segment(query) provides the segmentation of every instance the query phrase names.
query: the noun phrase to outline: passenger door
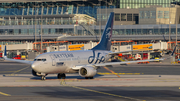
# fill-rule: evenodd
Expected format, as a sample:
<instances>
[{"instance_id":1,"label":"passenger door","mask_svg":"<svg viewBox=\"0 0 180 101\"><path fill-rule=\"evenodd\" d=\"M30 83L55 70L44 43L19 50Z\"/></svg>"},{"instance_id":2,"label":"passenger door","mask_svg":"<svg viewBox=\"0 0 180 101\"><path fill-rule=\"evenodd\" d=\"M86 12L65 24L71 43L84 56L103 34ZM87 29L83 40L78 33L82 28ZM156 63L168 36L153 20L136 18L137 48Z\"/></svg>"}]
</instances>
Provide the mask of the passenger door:
<instances>
[{"instance_id":1,"label":"passenger door","mask_svg":"<svg viewBox=\"0 0 180 101\"><path fill-rule=\"evenodd\" d=\"M50 56L52 60L52 66L55 66L56 63L55 58L53 55L50 55Z\"/></svg>"}]
</instances>

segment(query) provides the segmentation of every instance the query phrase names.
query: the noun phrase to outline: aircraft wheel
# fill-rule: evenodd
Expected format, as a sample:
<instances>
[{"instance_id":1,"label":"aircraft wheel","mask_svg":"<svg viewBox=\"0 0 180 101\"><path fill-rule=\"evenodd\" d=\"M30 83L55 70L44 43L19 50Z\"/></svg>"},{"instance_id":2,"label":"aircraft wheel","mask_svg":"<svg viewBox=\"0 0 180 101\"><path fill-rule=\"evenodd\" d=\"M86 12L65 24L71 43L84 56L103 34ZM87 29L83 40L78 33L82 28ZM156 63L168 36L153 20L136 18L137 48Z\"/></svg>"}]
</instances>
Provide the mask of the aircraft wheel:
<instances>
[{"instance_id":1,"label":"aircraft wheel","mask_svg":"<svg viewBox=\"0 0 180 101\"><path fill-rule=\"evenodd\" d=\"M47 78L45 76L41 76L41 80L45 80Z\"/></svg>"},{"instance_id":2,"label":"aircraft wheel","mask_svg":"<svg viewBox=\"0 0 180 101\"><path fill-rule=\"evenodd\" d=\"M85 79L89 79L89 77L85 77Z\"/></svg>"},{"instance_id":3,"label":"aircraft wheel","mask_svg":"<svg viewBox=\"0 0 180 101\"><path fill-rule=\"evenodd\" d=\"M65 79L66 77L67 76L63 73L61 74L60 72L57 77L59 78L57 79Z\"/></svg>"},{"instance_id":4,"label":"aircraft wheel","mask_svg":"<svg viewBox=\"0 0 180 101\"><path fill-rule=\"evenodd\" d=\"M60 79L62 78L60 77L62 77L60 73L58 73L57 78Z\"/></svg>"},{"instance_id":5,"label":"aircraft wheel","mask_svg":"<svg viewBox=\"0 0 180 101\"><path fill-rule=\"evenodd\" d=\"M66 76L63 72L62 77L63 80L64 78L65 80Z\"/></svg>"}]
</instances>

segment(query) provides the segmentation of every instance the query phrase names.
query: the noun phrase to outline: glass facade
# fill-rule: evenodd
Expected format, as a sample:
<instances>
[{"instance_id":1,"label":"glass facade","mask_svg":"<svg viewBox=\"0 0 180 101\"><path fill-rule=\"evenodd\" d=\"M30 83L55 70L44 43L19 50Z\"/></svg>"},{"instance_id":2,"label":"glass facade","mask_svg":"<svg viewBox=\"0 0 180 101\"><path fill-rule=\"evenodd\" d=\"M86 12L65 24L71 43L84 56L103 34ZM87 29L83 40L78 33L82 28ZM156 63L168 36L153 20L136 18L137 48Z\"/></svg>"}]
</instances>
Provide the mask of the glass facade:
<instances>
[{"instance_id":1,"label":"glass facade","mask_svg":"<svg viewBox=\"0 0 180 101\"><path fill-rule=\"evenodd\" d=\"M163 18L163 11L158 11L158 18Z\"/></svg>"},{"instance_id":2,"label":"glass facade","mask_svg":"<svg viewBox=\"0 0 180 101\"><path fill-rule=\"evenodd\" d=\"M28 18L27 16L23 17L23 15L30 15L28 16L35 15L42 15L42 16L46 15L50 15L54 16L55 15L78 14L85 14L90 16L97 19L95 20L98 21L107 21L108 15L105 13L101 14L97 14L97 9L102 8L100 9L123 8L142 8L146 6L147 5L161 5L164 7L168 7L170 2L170 0L115 0L116 5L108 5L104 3L98 1L95 5L91 3L85 2L76 1L76 3L68 2L67 1L61 2L45 2L39 3L41 2L13 3L0 3L0 35L34 35L35 33L40 35L41 30L40 26L42 22L42 32L44 35L53 34L57 34L80 35L90 35L89 32L80 25L76 27L76 26L73 25L82 24L90 25L91 29L96 33L98 34L102 33L104 28L100 29L93 21L93 23L84 21L77 21L77 19L70 18L57 18L49 17L41 19ZM113 30L113 34L116 35L164 35L169 34L169 29L168 25L116 25ZM124 13L115 13L115 21L136 21L138 14ZM156 18L156 12L155 10L151 10L149 11L139 11L139 18L142 19ZM157 11L157 17L160 18L169 18L169 11ZM4 16L17 16L22 14L22 18L18 18L10 19ZM175 28L173 24L171 27L171 33L175 35ZM180 25L178 28L178 35L180 32ZM36 32L35 30L35 24L37 24ZM102 6L99 6L99 2L100 4Z\"/></svg>"},{"instance_id":3,"label":"glass facade","mask_svg":"<svg viewBox=\"0 0 180 101\"><path fill-rule=\"evenodd\" d=\"M114 25L113 32L114 35L169 35L169 25ZM53 34L64 34L76 36L81 35L91 35L91 33L85 29L84 28L83 26L75 26L70 24L69 20L66 21L68 22L63 24L65 25L61 25L59 24L64 22L62 21L61 23L60 19L56 19L55 23L51 23L54 21L52 20L43 21L45 22L42 26L42 32L44 35ZM5 25L1 25L0 30L0 35L33 35L35 34L35 30L34 29L35 25L32 25L35 21L33 21L35 20L24 23L24 22L18 21L18 23L14 23L14 24L18 24L12 28L11 26ZM94 34L99 35L99 26L94 25L90 25L92 26L88 26L96 33ZM172 24L171 27L171 34L175 34L176 32L175 25ZM36 32L37 36L38 34L40 35L41 30L41 26L39 25L37 25ZM178 25L178 34L180 34L180 25ZM102 34L105 26L102 26L101 33ZM5 24L10 24L8 23L2 22ZM37 22L41 22L39 21L37 21ZM64 20L66 20L65 18ZM49 21L49 25L48 23Z\"/></svg>"},{"instance_id":4,"label":"glass facade","mask_svg":"<svg viewBox=\"0 0 180 101\"><path fill-rule=\"evenodd\" d=\"M148 5L161 5L163 7L169 7L171 1L172 3L173 0L115 0L114 3L115 4L117 8L143 8ZM180 1L180 0L175 0L176 1Z\"/></svg>"},{"instance_id":5,"label":"glass facade","mask_svg":"<svg viewBox=\"0 0 180 101\"><path fill-rule=\"evenodd\" d=\"M94 5L91 4L87 2L83 2L81 5L81 3L77 6L76 4L64 1L63 3L61 2L44 2L40 3L36 2L18 3L20 2L14 3L0 3L0 16L15 15L13 16L18 15L49 15L66 14L86 14L92 17L97 18L97 9L100 8L104 9L107 8L115 8L115 6L110 5L106 7L104 3L102 3L100 7L98 4Z\"/></svg>"},{"instance_id":6,"label":"glass facade","mask_svg":"<svg viewBox=\"0 0 180 101\"><path fill-rule=\"evenodd\" d=\"M146 10L142 11L140 9L139 14L139 18L142 19L153 19L151 18L155 19L156 17L156 11L144 11ZM169 16L169 11L157 11L157 15L158 13L157 18L167 18L168 20Z\"/></svg>"},{"instance_id":7,"label":"glass facade","mask_svg":"<svg viewBox=\"0 0 180 101\"><path fill-rule=\"evenodd\" d=\"M150 11L150 18L156 18L156 11Z\"/></svg>"},{"instance_id":8,"label":"glass facade","mask_svg":"<svg viewBox=\"0 0 180 101\"><path fill-rule=\"evenodd\" d=\"M164 11L164 18L169 18L169 11Z\"/></svg>"}]
</instances>

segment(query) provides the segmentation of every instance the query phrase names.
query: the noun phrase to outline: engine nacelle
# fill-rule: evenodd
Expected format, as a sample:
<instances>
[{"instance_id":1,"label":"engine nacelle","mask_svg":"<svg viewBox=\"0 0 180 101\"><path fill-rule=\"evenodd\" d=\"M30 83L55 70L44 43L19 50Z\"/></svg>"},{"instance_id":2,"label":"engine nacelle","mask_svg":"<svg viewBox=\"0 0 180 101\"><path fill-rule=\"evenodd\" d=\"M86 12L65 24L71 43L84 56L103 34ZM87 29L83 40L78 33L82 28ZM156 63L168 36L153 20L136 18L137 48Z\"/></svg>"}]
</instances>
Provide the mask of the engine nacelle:
<instances>
[{"instance_id":1,"label":"engine nacelle","mask_svg":"<svg viewBox=\"0 0 180 101\"><path fill-rule=\"evenodd\" d=\"M32 75L40 77L41 76L40 73L38 73L32 69Z\"/></svg>"},{"instance_id":2,"label":"engine nacelle","mask_svg":"<svg viewBox=\"0 0 180 101\"><path fill-rule=\"evenodd\" d=\"M90 66L86 66L88 67L81 67L79 70L79 75L83 77L94 77L92 76L96 75L97 71L96 69Z\"/></svg>"}]
</instances>

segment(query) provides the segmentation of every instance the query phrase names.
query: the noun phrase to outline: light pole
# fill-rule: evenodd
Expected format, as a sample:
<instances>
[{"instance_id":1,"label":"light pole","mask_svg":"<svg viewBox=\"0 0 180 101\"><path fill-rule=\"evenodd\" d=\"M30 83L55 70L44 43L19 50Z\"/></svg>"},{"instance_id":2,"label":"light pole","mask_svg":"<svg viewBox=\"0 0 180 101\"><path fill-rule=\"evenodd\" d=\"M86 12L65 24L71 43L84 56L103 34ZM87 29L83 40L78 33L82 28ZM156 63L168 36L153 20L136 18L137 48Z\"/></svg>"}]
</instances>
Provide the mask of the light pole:
<instances>
[{"instance_id":1,"label":"light pole","mask_svg":"<svg viewBox=\"0 0 180 101\"><path fill-rule=\"evenodd\" d=\"M176 2L176 6L175 4L176 10L176 46L177 44L177 22L178 24L177 19L177 10L178 6L177 5L177 0ZM176 49L176 54L178 52L177 49L178 51L178 46ZM178 57L179 59L179 56Z\"/></svg>"},{"instance_id":2,"label":"light pole","mask_svg":"<svg viewBox=\"0 0 180 101\"><path fill-rule=\"evenodd\" d=\"M99 37L101 41L101 0L99 0L99 29L100 35L99 33L100 37Z\"/></svg>"},{"instance_id":3,"label":"light pole","mask_svg":"<svg viewBox=\"0 0 180 101\"><path fill-rule=\"evenodd\" d=\"M170 12L171 3L170 1L169 8L169 43L171 41L171 37L170 39L171 33L171 12L170 14L171 10ZM171 45L170 46L171 48Z\"/></svg>"},{"instance_id":4,"label":"light pole","mask_svg":"<svg viewBox=\"0 0 180 101\"><path fill-rule=\"evenodd\" d=\"M35 23L35 50L36 48L36 38L37 40L36 35L36 2L35 4L35 21L34 19Z\"/></svg>"},{"instance_id":5,"label":"light pole","mask_svg":"<svg viewBox=\"0 0 180 101\"><path fill-rule=\"evenodd\" d=\"M43 22L42 17L42 10L43 12L42 6L42 2L41 5L41 53L42 51L42 44L43 46L42 41L42 20Z\"/></svg>"},{"instance_id":6,"label":"light pole","mask_svg":"<svg viewBox=\"0 0 180 101\"><path fill-rule=\"evenodd\" d=\"M177 1L175 6L176 8L176 20L175 18L176 22L176 46L177 44Z\"/></svg>"}]
</instances>

